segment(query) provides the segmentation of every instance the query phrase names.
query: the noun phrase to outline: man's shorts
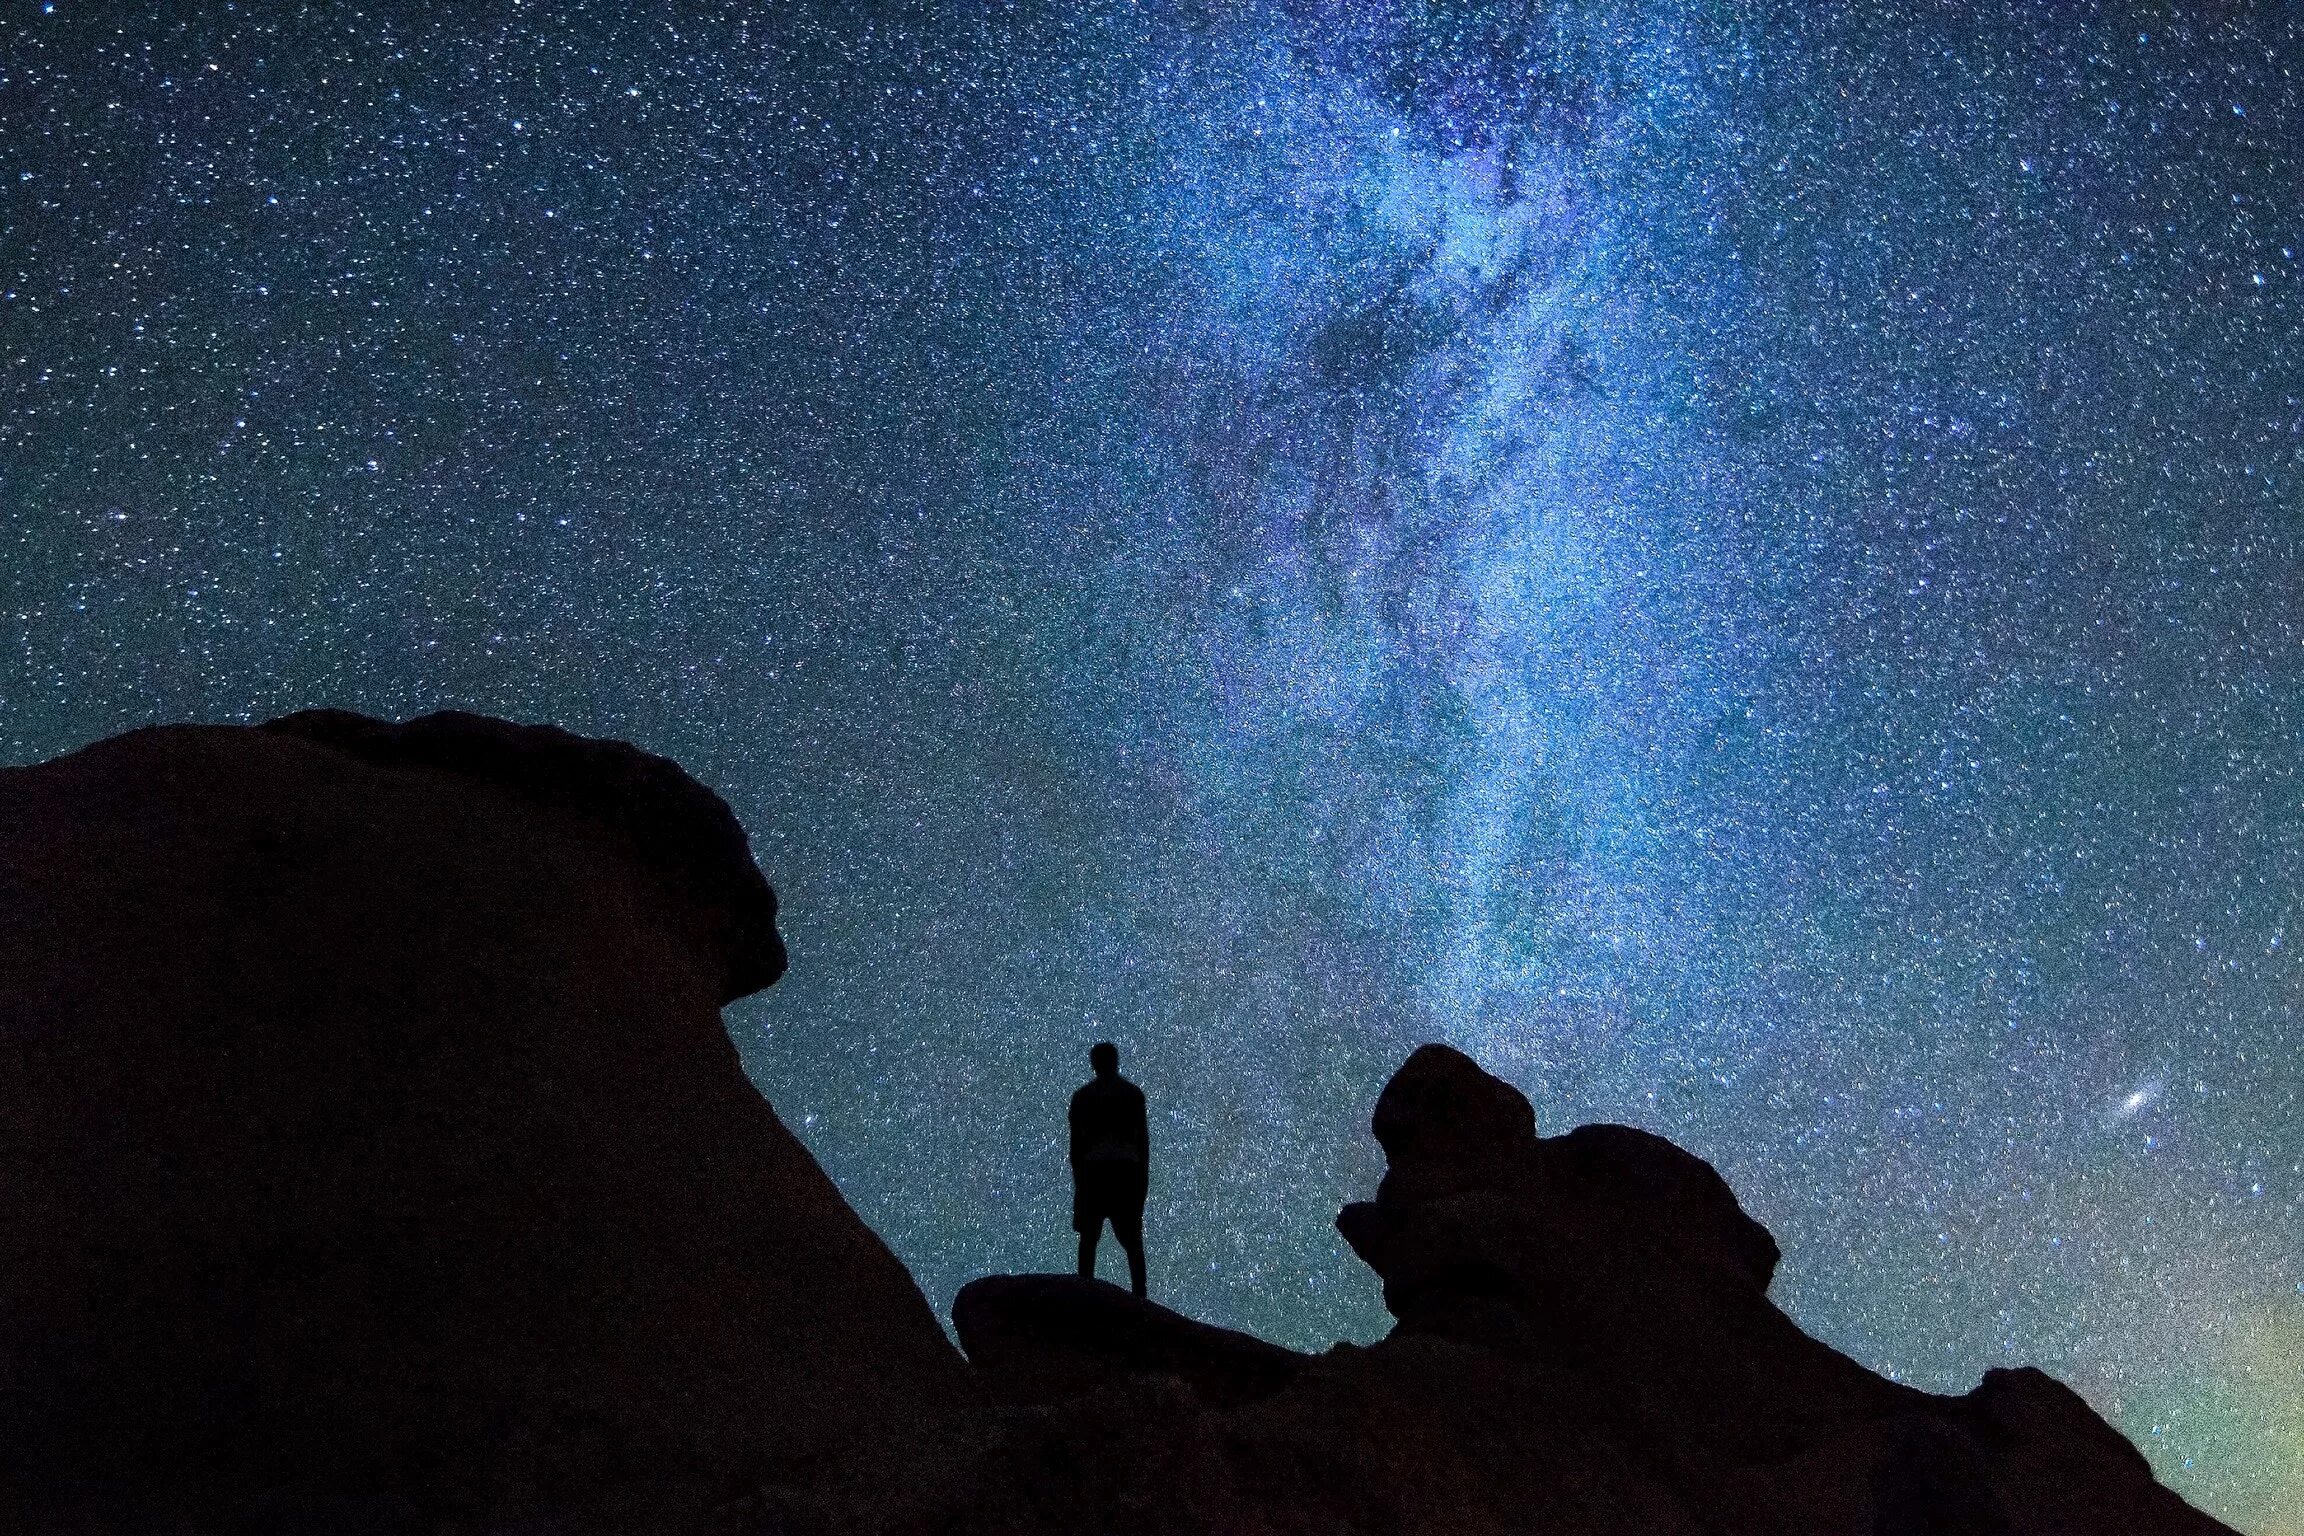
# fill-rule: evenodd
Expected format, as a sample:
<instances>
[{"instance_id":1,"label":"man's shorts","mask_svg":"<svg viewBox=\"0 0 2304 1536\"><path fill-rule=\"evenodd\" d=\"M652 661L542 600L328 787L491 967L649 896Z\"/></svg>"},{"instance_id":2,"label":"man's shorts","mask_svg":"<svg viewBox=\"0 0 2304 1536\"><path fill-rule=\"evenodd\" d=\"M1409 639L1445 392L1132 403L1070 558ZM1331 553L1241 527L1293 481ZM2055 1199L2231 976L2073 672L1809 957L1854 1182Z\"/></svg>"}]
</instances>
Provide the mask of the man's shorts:
<instances>
[{"instance_id":1,"label":"man's shorts","mask_svg":"<svg viewBox=\"0 0 2304 1536\"><path fill-rule=\"evenodd\" d=\"M1091 1163L1082 1169L1076 1180L1073 1220L1073 1230L1084 1236L1097 1233L1108 1218L1123 1244L1132 1243L1139 1235L1146 1196L1145 1177L1142 1168L1126 1164L1103 1167Z\"/></svg>"}]
</instances>

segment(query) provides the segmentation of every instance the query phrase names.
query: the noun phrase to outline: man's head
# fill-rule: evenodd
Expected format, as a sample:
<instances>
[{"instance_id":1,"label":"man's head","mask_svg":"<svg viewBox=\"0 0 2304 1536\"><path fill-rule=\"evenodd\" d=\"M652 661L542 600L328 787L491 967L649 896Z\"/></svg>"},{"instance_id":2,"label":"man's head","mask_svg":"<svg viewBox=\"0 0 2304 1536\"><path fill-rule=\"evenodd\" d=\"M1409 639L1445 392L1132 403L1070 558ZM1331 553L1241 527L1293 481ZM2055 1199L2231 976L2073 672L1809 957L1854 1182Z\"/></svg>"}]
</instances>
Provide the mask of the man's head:
<instances>
[{"instance_id":1,"label":"man's head","mask_svg":"<svg viewBox=\"0 0 2304 1536\"><path fill-rule=\"evenodd\" d=\"M1100 1042L1092 1047L1089 1056L1091 1067L1100 1076L1111 1076L1117 1072L1119 1055L1116 1045L1110 1042Z\"/></svg>"}]
</instances>

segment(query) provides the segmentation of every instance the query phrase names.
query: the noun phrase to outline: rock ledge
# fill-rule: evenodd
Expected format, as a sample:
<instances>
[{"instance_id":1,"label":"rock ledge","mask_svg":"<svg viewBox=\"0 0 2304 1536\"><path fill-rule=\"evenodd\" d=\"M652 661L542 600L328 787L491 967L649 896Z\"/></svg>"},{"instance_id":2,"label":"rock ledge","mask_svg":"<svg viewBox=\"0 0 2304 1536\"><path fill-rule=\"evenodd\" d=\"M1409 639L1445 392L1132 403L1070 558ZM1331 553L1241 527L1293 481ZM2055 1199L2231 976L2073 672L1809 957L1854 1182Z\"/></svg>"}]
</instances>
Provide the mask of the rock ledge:
<instances>
[{"instance_id":1,"label":"rock ledge","mask_svg":"<svg viewBox=\"0 0 2304 1536\"><path fill-rule=\"evenodd\" d=\"M622 742L581 737L555 727L519 724L451 710L395 724L340 710L311 710L270 721L258 729L330 747L378 766L429 770L481 782L536 805L572 813L617 838L624 851L700 912L726 960L723 1003L768 987L784 973L787 957L776 928L776 898L753 860L747 835L725 802L671 761Z\"/></svg>"}]
</instances>

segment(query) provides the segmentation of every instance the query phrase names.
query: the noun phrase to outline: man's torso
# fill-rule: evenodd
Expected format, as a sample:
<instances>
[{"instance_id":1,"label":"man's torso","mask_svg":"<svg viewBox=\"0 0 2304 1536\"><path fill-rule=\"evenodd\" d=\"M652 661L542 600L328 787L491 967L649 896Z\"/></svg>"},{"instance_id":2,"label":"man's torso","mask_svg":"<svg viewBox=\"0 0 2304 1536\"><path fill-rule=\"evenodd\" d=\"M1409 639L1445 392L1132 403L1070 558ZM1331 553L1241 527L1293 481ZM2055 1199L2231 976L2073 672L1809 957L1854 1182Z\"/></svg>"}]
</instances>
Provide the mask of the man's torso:
<instances>
[{"instance_id":1,"label":"man's torso","mask_svg":"<svg viewBox=\"0 0 2304 1536\"><path fill-rule=\"evenodd\" d=\"M1073 1095L1070 1119L1073 1159L1083 1195L1116 1202L1142 1199L1146 1181L1145 1110L1142 1091L1122 1077L1092 1081Z\"/></svg>"}]
</instances>

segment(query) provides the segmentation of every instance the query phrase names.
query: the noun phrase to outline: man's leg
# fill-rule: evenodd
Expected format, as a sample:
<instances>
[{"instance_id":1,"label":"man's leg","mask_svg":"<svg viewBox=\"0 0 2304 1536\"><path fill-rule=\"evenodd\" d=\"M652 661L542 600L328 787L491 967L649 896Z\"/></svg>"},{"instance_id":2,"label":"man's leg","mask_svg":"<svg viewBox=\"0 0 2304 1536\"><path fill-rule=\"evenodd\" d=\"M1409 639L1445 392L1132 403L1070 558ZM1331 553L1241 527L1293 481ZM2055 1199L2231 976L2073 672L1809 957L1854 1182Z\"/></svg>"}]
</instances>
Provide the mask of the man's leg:
<instances>
[{"instance_id":1,"label":"man's leg","mask_svg":"<svg viewBox=\"0 0 2304 1536\"><path fill-rule=\"evenodd\" d=\"M1104 1222L1102 1217L1098 1217L1094 1223L1080 1232L1078 1248L1078 1274L1083 1278L1093 1278L1095 1274L1096 1255Z\"/></svg>"},{"instance_id":2,"label":"man's leg","mask_svg":"<svg viewBox=\"0 0 2304 1536\"><path fill-rule=\"evenodd\" d=\"M1138 1208L1114 1215L1112 1221L1115 1235L1127 1255L1132 1293L1139 1298L1146 1296L1146 1279L1142 1232L1142 1209Z\"/></svg>"}]
</instances>

